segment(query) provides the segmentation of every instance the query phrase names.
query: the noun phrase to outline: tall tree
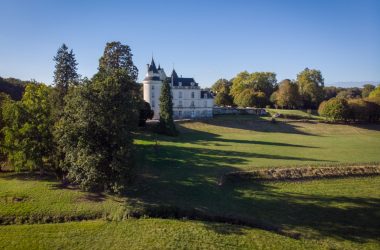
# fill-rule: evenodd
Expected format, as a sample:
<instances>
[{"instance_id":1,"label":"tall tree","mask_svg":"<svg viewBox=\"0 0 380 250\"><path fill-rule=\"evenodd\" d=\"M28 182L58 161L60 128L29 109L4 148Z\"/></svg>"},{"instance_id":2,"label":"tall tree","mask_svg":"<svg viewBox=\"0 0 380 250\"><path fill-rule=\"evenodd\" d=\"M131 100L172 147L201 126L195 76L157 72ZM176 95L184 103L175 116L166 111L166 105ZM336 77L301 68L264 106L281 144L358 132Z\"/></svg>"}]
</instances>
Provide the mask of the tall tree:
<instances>
[{"instance_id":1,"label":"tall tree","mask_svg":"<svg viewBox=\"0 0 380 250\"><path fill-rule=\"evenodd\" d=\"M71 49L70 52L68 48L65 44L61 44L63 45L58 49L56 56L54 58L55 63L54 80L54 84L59 94L58 95L61 100L63 100L63 98L66 94L70 85L76 85L78 82L77 63L75 57L75 55Z\"/></svg>"},{"instance_id":2,"label":"tall tree","mask_svg":"<svg viewBox=\"0 0 380 250\"><path fill-rule=\"evenodd\" d=\"M367 84L363 85L362 93L362 97L365 98L367 98L369 96L370 92L372 92L375 88L375 86L371 84Z\"/></svg>"},{"instance_id":3,"label":"tall tree","mask_svg":"<svg viewBox=\"0 0 380 250\"><path fill-rule=\"evenodd\" d=\"M303 103L304 107L309 108L317 108L319 104L323 99L324 95L323 90L324 84L324 80L320 71L318 70L305 68L304 70L297 75L297 83L299 88L299 92L301 96Z\"/></svg>"},{"instance_id":4,"label":"tall tree","mask_svg":"<svg viewBox=\"0 0 380 250\"><path fill-rule=\"evenodd\" d=\"M175 126L173 118L173 105L171 92L171 88L168 80L166 80L163 84L161 88L161 94L159 99L160 101L160 117L158 126L159 130L159 132L167 135L174 136L178 135L178 132Z\"/></svg>"},{"instance_id":5,"label":"tall tree","mask_svg":"<svg viewBox=\"0 0 380 250\"><path fill-rule=\"evenodd\" d=\"M114 42L107 44L99 66L99 72L89 81L69 91L63 116L58 125L59 138L59 146L65 149L65 157L63 165L68 172L67 176L69 180L80 185L83 190L105 190L113 192L121 192L133 176L134 163L133 158L133 140L131 131L138 125L138 106L135 102L136 71L132 61L132 56L128 46ZM131 64L115 64L114 61L127 61ZM121 52L116 48L120 46L127 49ZM111 48L110 44L116 45L115 51Z\"/></svg>"}]
</instances>

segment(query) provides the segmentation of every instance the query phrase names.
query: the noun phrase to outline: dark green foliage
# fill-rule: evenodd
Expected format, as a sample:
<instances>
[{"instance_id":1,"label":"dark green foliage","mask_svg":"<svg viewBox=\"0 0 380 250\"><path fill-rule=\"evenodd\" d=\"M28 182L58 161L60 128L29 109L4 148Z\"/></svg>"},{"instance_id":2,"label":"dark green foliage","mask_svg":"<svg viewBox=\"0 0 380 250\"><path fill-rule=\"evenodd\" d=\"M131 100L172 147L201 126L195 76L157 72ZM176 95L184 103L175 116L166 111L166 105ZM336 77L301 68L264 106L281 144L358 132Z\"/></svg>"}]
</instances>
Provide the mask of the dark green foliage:
<instances>
[{"instance_id":1,"label":"dark green foliage","mask_svg":"<svg viewBox=\"0 0 380 250\"><path fill-rule=\"evenodd\" d=\"M214 104L218 106L231 106L233 105L233 101L232 97L228 94L224 92L220 92L218 93L217 93L214 99Z\"/></svg>"},{"instance_id":2,"label":"dark green foliage","mask_svg":"<svg viewBox=\"0 0 380 250\"><path fill-rule=\"evenodd\" d=\"M216 93L216 95L214 99L214 104L220 106L232 106L233 104L233 99L231 95L230 96L230 91L232 84L232 82L225 79L219 79L218 81L214 83L214 84L211 88L214 93Z\"/></svg>"},{"instance_id":3,"label":"dark green foliage","mask_svg":"<svg viewBox=\"0 0 380 250\"><path fill-rule=\"evenodd\" d=\"M145 126L146 124L146 120L148 119L152 119L154 115L154 111L151 108L150 104L148 102L142 101L140 106L139 117L139 126Z\"/></svg>"},{"instance_id":4,"label":"dark green foliage","mask_svg":"<svg viewBox=\"0 0 380 250\"><path fill-rule=\"evenodd\" d=\"M119 42L110 42L106 44L106 46L103 55L99 60L99 73L108 73L112 72L116 70L120 70L124 71L124 74L130 77L130 80L137 81L138 71L137 67L133 64L132 57L133 55L129 46L128 45L124 45Z\"/></svg>"},{"instance_id":5,"label":"dark green foliage","mask_svg":"<svg viewBox=\"0 0 380 250\"><path fill-rule=\"evenodd\" d=\"M297 76L297 82L302 101L305 108L316 108L324 98L323 88L324 86L324 80L320 71L319 70L311 69L307 68L301 72Z\"/></svg>"},{"instance_id":6,"label":"dark green foliage","mask_svg":"<svg viewBox=\"0 0 380 250\"><path fill-rule=\"evenodd\" d=\"M165 81L162 86L161 89L161 93L159 101L160 101L160 118L158 126L158 132L164 134L171 136L177 136L178 134L173 118L173 105L172 101L171 88L169 82L170 81Z\"/></svg>"},{"instance_id":7,"label":"dark green foliage","mask_svg":"<svg viewBox=\"0 0 380 250\"><path fill-rule=\"evenodd\" d=\"M7 78L5 79L0 77L0 93L4 93L9 95L13 100L21 100L23 93L25 89L25 86L27 82L23 81L13 78Z\"/></svg>"},{"instance_id":8,"label":"dark green foliage","mask_svg":"<svg viewBox=\"0 0 380 250\"><path fill-rule=\"evenodd\" d=\"M3 118L5 125L3 129L4 136L4 149L7 154L9 160L16 170L30 169L31 170L38 169L42 170L48 168L52 147L52 130L51 107L49 101L49 95L50 89L46 85L40 84L27 84L24 95L21 101L10 101L5 104L2 111Z\"/></svg>"},{"instance_id":9,"label":"dark green foliage","mask_svg":"<svg viewBox=\"0 0 380 250\"><path fill-rule=\"evenodd\" d=\"M58 50L56 55L54 58L55 64L54 79L54 83L55 89L51 92L51 97L53 109L53 115L55 120L58 120L64 108L64 98L67 93L70 86L74 86L78 84L79 78L77 71L77 64L73 50L69 50L67 46L64 43Z\"/></svg>"},{"instance_id":10,"label":"dark green foliage","mask_svg":"<svg viewBox=\"0 0 380 250\"><path fill-rule=\"evenodd\" d=\"M349 115L349 107L346 99L340 98L332 98L332 99L322 102L319 107L318 112L320 115L326 118L331 121L345 121L348 119Z\"/></svg>"},{"instance_id":11,"label":"dark green foliage","mask_svg":"<svg viewBox=\"0 0 380 250\"><path fill-rule=\"evenodd\" d=\"M100 61L99 71L91 81L87 81L81 86L74 87L66 97L66 104L62 119L57 126L58 142L59 146L65 150L65 155L63 166L68 173L67 178L85 190L103 190L120 193L132 178L133 174L133 140L131 132L138 124L138 104L134 96L137 85L134 80L134 72L128 71L135 66L126 64L114 64L117 60L133 62L129 50L123 50L121 55L117 48L111 49L110 44L120 45L120 43L108 43L103 56ZM125 44L122 48L129 48Z\"/></svg>"},{"instance_id":12,"label":"dark green foliage","mask_svg":"<svg viewBox=\"0 0 380 250\"><path fill-rule=\"evenodd\" d=\"M2 129L3 131L4 125L4 121L2 113L3 107L4 105L5 107L6 103L10 101L10 97L7 95L3 93L0 93L0 172L1 170L1 164L6 161L6 154L3 147L4 141L4 135Z\"/></svg>"}]
</instances>

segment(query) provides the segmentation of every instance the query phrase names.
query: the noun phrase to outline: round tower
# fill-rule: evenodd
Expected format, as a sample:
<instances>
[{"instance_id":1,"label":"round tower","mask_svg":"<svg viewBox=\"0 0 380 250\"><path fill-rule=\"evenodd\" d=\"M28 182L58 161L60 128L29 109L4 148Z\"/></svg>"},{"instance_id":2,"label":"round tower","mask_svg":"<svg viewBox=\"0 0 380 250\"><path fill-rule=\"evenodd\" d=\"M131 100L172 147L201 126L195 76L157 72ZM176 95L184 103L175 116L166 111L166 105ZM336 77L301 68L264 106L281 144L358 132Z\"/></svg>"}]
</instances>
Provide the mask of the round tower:
<instances>
[{"instance_id":1,"label":"round tower","mask_svg":"<svg viewBox=\"0 0 380 250\"><path fill-rule=\"evenodd\" d=\"M143 81L143 94L144 100L150 104L153 111L154 111L154 115L153 119L159 119L159 99L161 91L162 82L162 78L161 80L163 70L160 67L160 71L157 69L154 61L152 57L152 60L150 64L147 64L147 73Z\"/></svg>"}]
</instances>

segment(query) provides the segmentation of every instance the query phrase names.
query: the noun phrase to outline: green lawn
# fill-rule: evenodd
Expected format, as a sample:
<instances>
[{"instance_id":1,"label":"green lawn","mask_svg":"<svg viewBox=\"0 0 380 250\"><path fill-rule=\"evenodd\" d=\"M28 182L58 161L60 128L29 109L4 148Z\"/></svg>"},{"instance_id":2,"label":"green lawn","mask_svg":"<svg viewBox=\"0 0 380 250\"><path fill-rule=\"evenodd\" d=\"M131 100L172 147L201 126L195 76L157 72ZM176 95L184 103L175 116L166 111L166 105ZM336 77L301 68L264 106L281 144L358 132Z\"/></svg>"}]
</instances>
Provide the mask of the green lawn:
<instances>
[{"instance_id":1,"label":"green lawn","mask_svg":"<svg viewBox=\"0 0 380 250\"><path fill-rule=\"evenodd\" d=\"M296 249L378 249L379 245L372 243L361 244L343 241L324 240L320 241L305 239L297 240L275 234L267 231L223 224L175 220L149 219L131 220L116 223L116 222L95 221L55 224L4 226L0 227L0 249L287 249L291 250Z\"/></svg>"},{"instance_id":2,"label":"green lawn","mask_svg":"<svg viewBox=\"0 0 380 250\"><path fill-rule=\"evenodd\" d=\"M0 247L21 248L40 246L44 248L117 248L128 245L132 248L161 248L165 246L172 248L266 248L291 249L302 248L337 249L380 248L380 177L334 179L299 182L277 182L218 185L221 176L229 171L253 169L259 167L299 165L337 164L353 162L380 162L380 125L355 126L294 122L272 124L264 119L248 116L222 116L202 122L184 122L179 124L181 135L176 138L139 133L136 138L138 174L135 184L121 197L87 193L71 188L62 188L53 180L40 180L37 176L6 174L0 174L0 221L14 216L16 223L54 221L82 219L107 218L115 222L107 222L103 220L57 224L0 226ZM229 225L202 222L152 219L126 220L129 211L155 205L171 205L183 209L195 209L209 214L254 220L263 225L275 226L285 232L300 233L301 239L297 240L269 231ZM72 241L62 240L69 237Z\"/></svg>"}]
</instances>

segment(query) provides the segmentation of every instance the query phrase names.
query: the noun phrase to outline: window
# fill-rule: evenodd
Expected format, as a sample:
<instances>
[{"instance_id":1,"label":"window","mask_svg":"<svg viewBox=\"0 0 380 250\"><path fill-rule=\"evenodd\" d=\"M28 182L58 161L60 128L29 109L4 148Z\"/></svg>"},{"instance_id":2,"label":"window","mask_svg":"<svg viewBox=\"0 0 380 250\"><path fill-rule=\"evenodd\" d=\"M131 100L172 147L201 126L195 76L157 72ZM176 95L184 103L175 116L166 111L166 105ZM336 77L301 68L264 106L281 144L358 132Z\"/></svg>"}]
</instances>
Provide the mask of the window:
<instances>
[{"instance_id":1,"label":"window","mask_svg":"<svg viewBox=\"0 0 380 250\"><path fill-rule=\"evenodd\" d=\"M183 116L182 115L182 111L179 111L179 117Z\"/></svg>"},{"instance_id":2,"label":"window","mask_svg":"<svg viewBox=\"0 0 380 250\"><path fill-rule=\"evenodd\" d=\"M180 85L178 86L182 86L182 82L177 83Z\"/></svg>"},{"instance_id":3,"label":"window","mask_svg":"<svg viewBox=\"0 0 380 250\"><path fill-rule=\"evenodd\" d=\"M204 96L204 98L207 98L207 93L205 93Z\"/></svg>"},{"instance_id":4,"label":"window","mask_svg":"<svg viewBox=\"0 0 380 250\"><path fill-rule=\"evenodd\" d=\"M152 94L152 98L156 97L155 96L155 92L153 90Z\"/></svg>"},{"instance_id":5,"label":"window","mask_svg":"<svg viewBox=\"0 0 380 250\"><path fill-rule=\"evenodd\" d=\"M191 98L194 98L194 92L191 92Z\"/></svg>"},{"instance_id":6,"label":"window","mask_svg":"<svg viewBox=\"0 0 380 250\"><path fill-rule=\"evenodd\" d=\"M183 92L179 91L179 98L182 98L182 93Z\"/></svg>"},{"instance_id":7,"label":"window","mask_svg":"<svg viewBox=\"0 0 380 250\"><path fill-rule=\"evenodd\" d=\"M204 107L207 107L207 101L205 99L204 103Z\"/></svg>"},{"instance_id":8,"label":"window","mask_svg":"<svg viewBox=\"0 0 380 250\"><path fill-rule=\"evenodd\" d=\"M153 86L152 84L151 89L154 90L154 85Z\"/></svg>"},{"instance_id":9,"label":"window","mask_svg":"<svg viewBox=\"0 0 380 250\"><path fill-rule=\"evenodd\" d=\"M191 107L194 107L194 101L191 102Z\"/></svg>"},{"instance_id":10,"label":"window","mask_svg":"<svg viewBox=\"0 0 380 250\"><path fill-rule=\"evenodd\" d=\"M180 99L179 104L179 105L177 106L182 107L182 99L181 101Z\"/></svg>"},{"instance_id":11,"label":"window","mask_svg":"<svg viewBox=\"0 0 380 250\"><path fill-rule=\"evenodd\" d=\"M152 103L152 107L155 107L155 103L153 99L151 105Z\"/></svg>"}]
</instances>

